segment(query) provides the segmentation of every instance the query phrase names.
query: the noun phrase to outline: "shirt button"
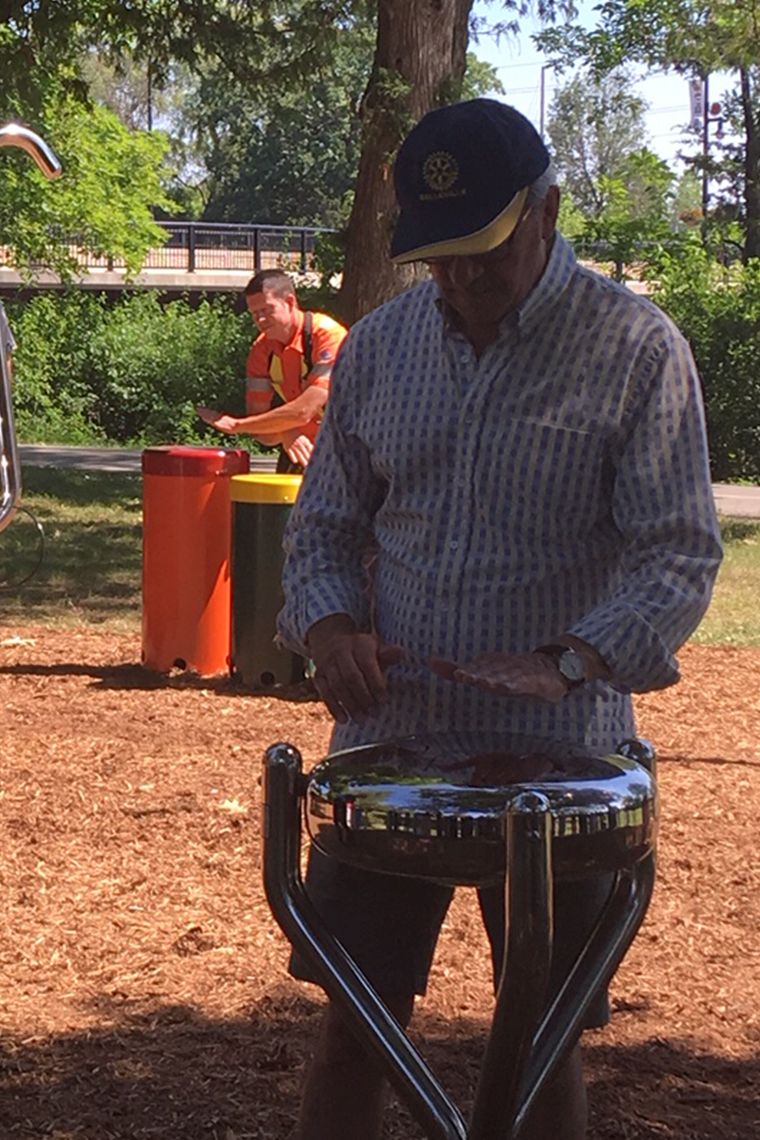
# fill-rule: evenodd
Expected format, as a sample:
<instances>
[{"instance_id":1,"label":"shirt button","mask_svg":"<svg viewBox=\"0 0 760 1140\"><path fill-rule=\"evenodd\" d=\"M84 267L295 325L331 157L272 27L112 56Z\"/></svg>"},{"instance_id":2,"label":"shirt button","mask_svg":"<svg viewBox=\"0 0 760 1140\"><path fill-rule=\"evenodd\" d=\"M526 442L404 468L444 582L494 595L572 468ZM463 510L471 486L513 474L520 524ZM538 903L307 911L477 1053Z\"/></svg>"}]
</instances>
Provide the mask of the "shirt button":
<instances>
[{"instance_id":1,"label":"shirt button","mask_svg":"<svg viewBox=\"0 0 760 1140\"><path fill-rule=\"evenodd\" d=\"M450 545L450 549L453 551L457 550L459 544L457 540L452 540L449 545Z\"/></svg>"}]
</instances>

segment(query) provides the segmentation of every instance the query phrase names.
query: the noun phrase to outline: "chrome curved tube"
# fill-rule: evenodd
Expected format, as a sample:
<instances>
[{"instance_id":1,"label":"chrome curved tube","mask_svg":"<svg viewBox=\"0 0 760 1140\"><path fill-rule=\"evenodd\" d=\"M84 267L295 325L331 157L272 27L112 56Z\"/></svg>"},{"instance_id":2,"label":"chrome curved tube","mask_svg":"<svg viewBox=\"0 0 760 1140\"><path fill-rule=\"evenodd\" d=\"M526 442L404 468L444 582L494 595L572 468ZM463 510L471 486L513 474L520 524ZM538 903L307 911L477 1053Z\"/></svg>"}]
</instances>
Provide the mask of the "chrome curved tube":
<instances>
[{"instance_id":1,"label":"chrome curved tube","mask_svg":"<svg viewBox=\"0 0 760 1140\"><path fill-rule=\"evenodd\" d=\"M5 343L0 343L0 532L10 523L21 493L21 468L14 423L11 386L12 374L10 354ZM50 179L56 178L61 172L61 164L46 142L32 130L15 123L9 123L0 128L0 147L17 147L29 153L43 174Z\"/></svg>"},{"instance_id":2,"label":"chrome curved tube","mask_svg":"<svg viewBox=\"0 0 760 1140\"><path fill-rule=\"evenodd\" d=\"M49 179L54 179L60 175L62 168L58 159L46 142L38 134L19 124L11 122L0 128L0 147L15 147L25 150L33 159L44 175Z\"/></svg>"}]
</instances>

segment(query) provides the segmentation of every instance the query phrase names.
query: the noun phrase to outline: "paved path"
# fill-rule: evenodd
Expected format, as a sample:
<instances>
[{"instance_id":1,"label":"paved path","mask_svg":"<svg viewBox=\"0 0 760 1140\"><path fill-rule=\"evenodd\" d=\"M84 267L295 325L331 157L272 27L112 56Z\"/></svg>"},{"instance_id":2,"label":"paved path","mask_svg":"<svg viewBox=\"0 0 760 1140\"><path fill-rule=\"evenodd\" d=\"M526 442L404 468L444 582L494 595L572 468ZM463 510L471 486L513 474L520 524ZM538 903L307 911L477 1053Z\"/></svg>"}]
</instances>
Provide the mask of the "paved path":
<instances>
[{"instance_id":1,"label":"paved path","mask_svg":"<svg viewBox=\"0 0 760 1140\"><path fill-rule=\"evenodd\" d=\"M73 468L95 470L110 472L141 473L141 461L142 449L119 449L92 447L65 447L56 445L34 444L21 444L19 448L22 466ZM251 471L274 471L276 463L276 454L261 456L251 455Z\"/></svg>"},{"instance_id":2,"label":"paved path","mask_svg":"<svg viewBox=\"0 0 760 1140\"><path fill-rule=\"evenodd\" d=\"M754 486L719 484L714 484L713 489L718 510L722 515L732 518L760 519L760 487Z\"/></svg>"},{"instance_id":3,"label":"paved path","mask_svg":"<svg viewBox=\"0 0 760 1140\"><path fill-rule=\"evenodd\" d=\"M118 472L141 473L141 450L79 447L65 447L41 445L20 445L19 449L23 466L49 466ZM717 507L721 514L733 518L760 519L760 486L713 484ZM276 456L251 456L251 471L274 471Z\"/></svg>"}]
</instances>

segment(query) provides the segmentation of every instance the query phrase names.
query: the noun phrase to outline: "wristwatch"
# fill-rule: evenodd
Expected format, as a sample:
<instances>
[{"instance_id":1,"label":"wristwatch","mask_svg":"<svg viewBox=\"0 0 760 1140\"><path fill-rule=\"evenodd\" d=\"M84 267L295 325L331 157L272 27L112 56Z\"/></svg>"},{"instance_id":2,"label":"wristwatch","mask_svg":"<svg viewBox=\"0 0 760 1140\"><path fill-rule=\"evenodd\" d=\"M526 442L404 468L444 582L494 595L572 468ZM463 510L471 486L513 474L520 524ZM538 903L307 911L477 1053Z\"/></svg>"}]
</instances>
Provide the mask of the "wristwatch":
<instances>
[{"instance_id":1,"label":"wristwatch","mask_svg":"<svg viewBox=\"0 0 760 1140\"><path fill-rule=\"evenodd\" d=\"M573 648L560 644L550 644L536 648L533 652L547 656L554 662L560 674L566 683L568 691L578 688L587 680L586 668L582 658Z\"/></svg>"}]
</instances>

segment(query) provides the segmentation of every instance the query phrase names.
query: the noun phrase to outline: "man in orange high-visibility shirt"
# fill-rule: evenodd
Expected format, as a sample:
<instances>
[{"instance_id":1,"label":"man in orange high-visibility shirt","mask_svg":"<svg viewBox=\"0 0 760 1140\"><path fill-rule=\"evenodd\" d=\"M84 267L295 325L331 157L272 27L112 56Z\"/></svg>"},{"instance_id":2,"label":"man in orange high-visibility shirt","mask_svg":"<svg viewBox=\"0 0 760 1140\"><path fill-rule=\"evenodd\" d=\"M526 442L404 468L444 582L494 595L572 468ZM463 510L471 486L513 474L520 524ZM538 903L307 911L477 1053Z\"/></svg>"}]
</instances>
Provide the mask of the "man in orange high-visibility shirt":
<instances>
[{"instance_id":1,"label":"man in orange high-visibility shirt","mask_svg":"<svg viewBox=\"0 0 760 1140\"><path fill-rule=\"evenodd\" d=\"M265 444L282 446L278 470L284 472L302 469L309 461L328 395L332 367L347 330L330 316L316 312L304 312L300 307L291 278L283 270L271 269L258 272L244 288L247 306L259 330L248 357L246 373L246 415L237 417L208 408L196 409L203 421L228 434L249 434ZM282 402L278 407L271 407L276 394Z\"/></svg>"}]
</instances>

